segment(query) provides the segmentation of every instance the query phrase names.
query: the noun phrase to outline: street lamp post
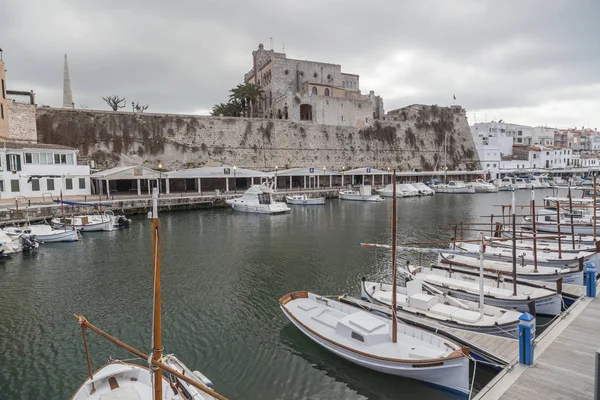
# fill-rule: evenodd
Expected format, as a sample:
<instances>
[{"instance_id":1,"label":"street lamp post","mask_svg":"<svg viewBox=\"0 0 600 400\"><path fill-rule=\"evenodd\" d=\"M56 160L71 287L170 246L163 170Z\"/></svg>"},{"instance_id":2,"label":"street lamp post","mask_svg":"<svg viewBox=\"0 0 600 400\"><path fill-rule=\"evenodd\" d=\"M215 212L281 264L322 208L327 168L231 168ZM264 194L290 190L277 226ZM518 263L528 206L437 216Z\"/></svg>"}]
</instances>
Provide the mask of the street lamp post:
<instances>
[{"instance_id":1,"label":"street lamp post","mask_svg":"<svg viewBox=\"0 0 600 400\"><path fill-rule=\"evenodd\" d=\"M324 188L325 186L325 175L326 167L323 167L323 180L322 184Z\"/></svg>"},{"instance_id":2,"label":"street lamp post","mask_svg":"<svg viewBox=\"0 0 600 400\"><path fill-rule=\"evenodd\" d=\"M342 173L342 177L341 186L344 187L344 179L345 167L342 167L341 169Z\"/></svg>"},{"instance_id":3,"label":"street lamp post","mask_svg":"<svg viewBox=\"0 0 600 400\"><path fill-rule=\"evenodd\" d=\"M275 169L275 190L279 189L278 188L278 177L277 173L278 171L278 167L276 164Z\"/></svg>"},{"instance_id":4,"label":"street lamp post","mask_svg":"<svg viewBox=\"0 0 600 400\"><path fill-rule=\"evenodd\" d=\"M233 168L234 174L234 193L237 194L237 186L236 171L236 167L234 164Z\"/></svg>"},{"instance_id":5,"label":"street lamp post","mask_svg":"<svg viewBox=\"0 0 600 400\"><path fill-rule=\"evenodd\" d=\"M445 166L445 170L444 183L445 185L447 182L447 172L448 168L449 167Z\"/></svg>"},{"instance_id":6,"label":"street lamp post","mask_svg":"<svg viewBox=\"0 0 600 400\"><path fill-rule=\"evenodd\" d=\"M158 193L159 197L161 193L162 192L161 189L162 171L163 167L162 164L159 163L158 167L159 171L158 191Z\"/></svg>"},{"instance_id":7,"label":"street lamp post","mask_svg":"<svg viewBox=\"0 0 600 400\"><path fill-rule=\"evenodd\" d=\"M391 184L391 179L390 172L391 168L389 167L387 168L388 174L388 183Z\"/></svg>"}]
</instances>

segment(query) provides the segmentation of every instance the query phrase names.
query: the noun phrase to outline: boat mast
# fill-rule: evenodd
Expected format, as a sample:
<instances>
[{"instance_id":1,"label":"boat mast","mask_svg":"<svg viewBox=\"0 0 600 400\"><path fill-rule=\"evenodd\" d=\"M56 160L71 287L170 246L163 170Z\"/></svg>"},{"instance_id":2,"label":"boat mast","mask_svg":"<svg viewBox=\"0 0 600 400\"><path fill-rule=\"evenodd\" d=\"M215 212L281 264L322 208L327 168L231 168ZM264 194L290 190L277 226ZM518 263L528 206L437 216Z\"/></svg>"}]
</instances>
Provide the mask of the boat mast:
<instances>
[{"instance_id":1,"label":"boat mast","mask_svg":"<svg viewBox=\"0 0 600 400\"><path fill-rule=\"evenodd\" d=\"M531 197L531 204L533 239L533 246L534 268L534 273L538 273L537 252L537 236L536 223L535 200L535 191L532 186Z\"/></svg>"},{"instance_id":2,"label":"boat mast","mask_svg":"<svg viewBox=\"0 0 600 400\"><path fill-rule=\"evenodd\" d=\"M571 188L569 185L568 192L569 204L570 220L571 226L572 244L572 248L575 249L575 238L573 220L573 212L572 199Z\"/></svg>"},{"instance_id":3,"label":"boat mast","mask_svg":"<svg viewBox=\"0 0 600 400\"><path fill-rule=\"evenodd\" d=\"M517 282L516 259L516 213L515 192L513 187L512 192L512 202L511 206L512 218L512 238L513 236L512 245L512 253L513 269L512 273L513 287L513 296L517 296Z\"/></svg>"},{"instance_id":4,"label":"boat mast","mask_svg":"<svg viewBox=\"0 0 600 400\"><path fill-rule=\"evenodd\" d=\"M396 315L397 299L396 297L397 287L396 244L397 244L397 221L396 210L397 206L396 191L396 168L393 171L393 194L392 231L392 289L392 342L397 343L397 319Z\"/></svg>"},{"instance_id":5,"label":"boat mast","mask_svg":"<svg viewBox=\"0 0 600 400\"><path fill-rule=\"evenodd\" d=\"M594 171L593 180L593 226L594 224L593 233L593 237L594 245L596 245L597 234L596 231L597 216L596 203L597 198L596 187L596 183L597 179L596 174Z\"/></svg>"},{"instance_id":6,"label":"boat mast","mask_svg":"<svg viewBox=\"0 0 600 400\"><path fill-rule=\"evenodd\" d=\"M154 267L153 270L154 293L153 322L153 361L160 362L162 355L161 315L160 271L160 241L158 211L158 188L154 188L152 198L152 251ZM152 366L154 394L154 400L163 400L162 385L162 370L156 366Z\"/></svg>"},{"instance_id":7,"label":"boat mast","mask_svg":"<svg viewBox=\"0 0 600 400\"><path fill-rule=\"evenodd\" d=\"M481 238L480 248L479 255L479 299L480 319L484 319L484 272L483 274L484 268L484 264L485 242L485 237L482 231L480 234Z\"/></svg>"}]
</instances>

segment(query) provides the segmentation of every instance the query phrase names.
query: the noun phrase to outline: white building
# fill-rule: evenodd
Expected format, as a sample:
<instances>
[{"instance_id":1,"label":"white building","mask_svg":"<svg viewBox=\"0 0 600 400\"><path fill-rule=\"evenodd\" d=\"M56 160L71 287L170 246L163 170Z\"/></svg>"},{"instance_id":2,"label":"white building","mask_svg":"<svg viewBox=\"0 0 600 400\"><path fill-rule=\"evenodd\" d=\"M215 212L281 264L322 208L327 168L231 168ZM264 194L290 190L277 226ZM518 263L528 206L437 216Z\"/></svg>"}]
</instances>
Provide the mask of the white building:
<instances>
[{"instance_id":1,"label":"white building","mask_svg":"<svg viewBox=\"0 0 600 400\"><path fill-rule=\"evenodd\" d=\"M500 173L503 170L541 170L539 169L549 170L563 168L568 168L574 166L573 150L569 149L553 147L523 146L514 146L512 155L504 157L500 164Z\"/></svg>"},{"instance_id":2,"label":"white building","mask_svg":"<svg viewBox=\"0 0 600 400\"><path fill-rule=\"evenodd\" d=\"M502 121L497 122L493 121L491 122L475 123L471 128L471 132L474 139L486 137L511 137L514 145L533 145L533 127L522 125L506 123Z\"/></svg>"},{"instance_id":3,"label":"white building","mask_svg":"<svg viewBox=\"0 0 600 400\"><path fill-rule=\"evenodd\" d=\"M90 171L88 165L78 165L77 160L78 149L59 145L28 143L5 142L0 144L0 198L34 198L57 199L62 192L63 196L84 195L90 195Z\"/></svg>"},{"instance_id":4,"label":"white building","mask_svg":"<svg viewBox=\"0 0 600 400\"><path fill-rule=\"evenodd\" d=\"M560 132L557 128L553 128L542 126L538 126L533 128L533 145L546 146L560 146L554 142L554 135Z\"/></svg>"}]
</instances>

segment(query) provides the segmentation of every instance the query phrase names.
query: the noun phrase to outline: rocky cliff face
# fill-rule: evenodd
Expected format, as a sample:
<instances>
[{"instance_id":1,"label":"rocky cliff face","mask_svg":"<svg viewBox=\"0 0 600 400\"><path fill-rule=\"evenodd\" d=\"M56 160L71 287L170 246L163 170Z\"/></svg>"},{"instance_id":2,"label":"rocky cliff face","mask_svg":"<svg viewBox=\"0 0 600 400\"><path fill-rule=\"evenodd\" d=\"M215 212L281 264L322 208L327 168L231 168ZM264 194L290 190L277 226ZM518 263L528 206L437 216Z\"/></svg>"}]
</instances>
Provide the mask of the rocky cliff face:
<instances>
[{"instance_id":1,"label":"rocky cliff face","mask_svg":"<svg viewBox=\"0 0 600 400\"><path fill-rule=\"evenodd\" d=\"M471 169L477 160L477 154L463 109L416 105L389 112L388 118L363 129L274 119L258 119L156 114L45 108L37 109L38 142L61 144L80 149L80 157L94 159L97 167L103 169L121 165L144 164L154 168L159 162L168 170L204 165L216 165L229 164L258 169L305 167L350 168L367 166L384 169L395 167L405 171L420 168L426 170L443 169L444 138L447 134L447 163L449 169Z\"/></svg>"}]
</instances>

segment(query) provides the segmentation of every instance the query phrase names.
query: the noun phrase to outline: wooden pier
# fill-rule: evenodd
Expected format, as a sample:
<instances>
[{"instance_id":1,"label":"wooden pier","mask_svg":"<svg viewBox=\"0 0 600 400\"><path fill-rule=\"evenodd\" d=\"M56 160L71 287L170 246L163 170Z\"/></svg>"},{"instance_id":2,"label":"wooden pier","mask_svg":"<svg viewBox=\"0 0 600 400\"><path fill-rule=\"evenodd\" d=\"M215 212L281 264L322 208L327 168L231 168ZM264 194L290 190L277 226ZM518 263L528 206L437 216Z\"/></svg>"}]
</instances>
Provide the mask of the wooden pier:
<instances>
[{"instance_id":1,"label":"wooden pier","mask_svg":"<svg viewBox=\"0 0 600 400\"><path fill-rule=\"evenodd\" d=\"M517 338L514 339L448 327L427 319L421 318L405 313L398 312L398 318L407 323L434 332L444 335L462 345L467 346L474 352L483 357L490 362L500 365L507 365L518 356L519 346ZM391 316L391 307L384 306L372 303L351 297L343 296L338 300L344 303L372 311L376 311L386 315Z\"/></svg>"},{"instance_id":2,"label":"wooden pier","mask_svg":"<svg viewBox=\"0 0 600 400\"><path fill-rule=\"evenodd\" d=\"M570 312L559 318L535 340L534 363L530 366L518 364L518 353L508 367L501 372L474 397L478 400L498 400L565 399L574 400L592 399L594 391L595 361L596 350L600 347L600 299L583 297L570 307ZM596 295L600 294L598 289Z\"/></svg>"}]
</instances>

